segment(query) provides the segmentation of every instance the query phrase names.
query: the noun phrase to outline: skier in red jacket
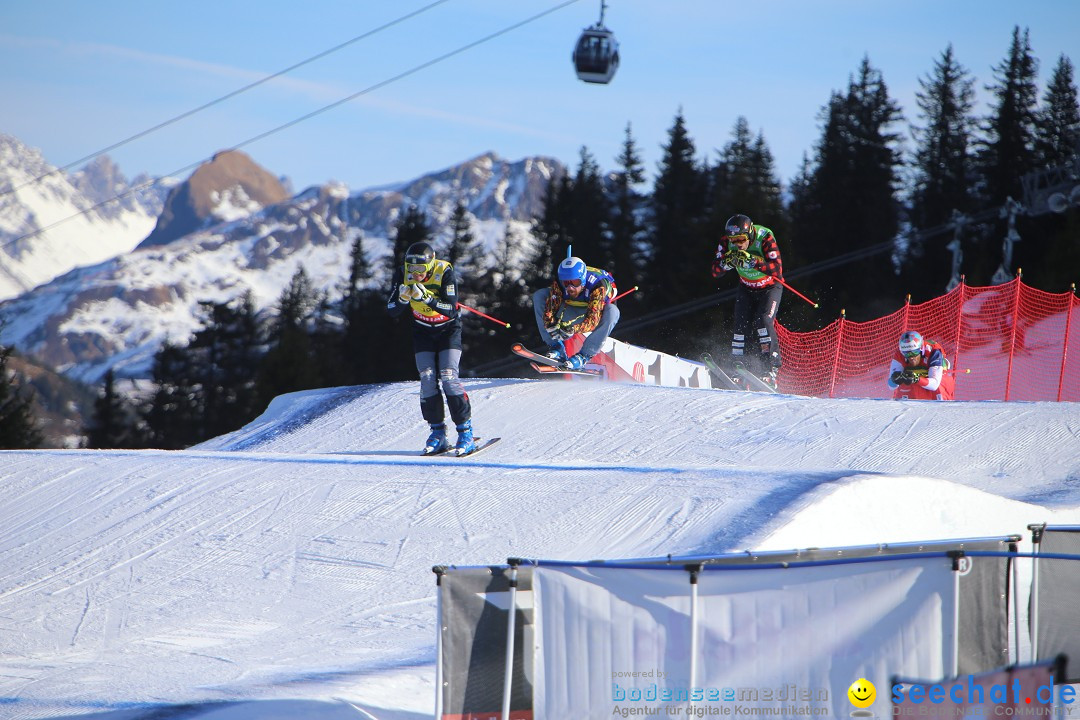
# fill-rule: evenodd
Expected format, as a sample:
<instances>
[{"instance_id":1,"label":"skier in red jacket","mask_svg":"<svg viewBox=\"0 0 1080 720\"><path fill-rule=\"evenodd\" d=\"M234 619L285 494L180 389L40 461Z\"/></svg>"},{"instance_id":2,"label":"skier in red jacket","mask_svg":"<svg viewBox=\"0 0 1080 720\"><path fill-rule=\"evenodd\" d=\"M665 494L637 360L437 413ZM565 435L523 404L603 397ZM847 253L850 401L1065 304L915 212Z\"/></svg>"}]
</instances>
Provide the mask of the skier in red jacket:
<instances>
[{"instance_id":1,"label":"skier in red jacket","mask_svg":"<svg viewBox=\"0 0 1080 720\"><path fill-rule=\"evenodd\" d=\"M953 400L955 380L944 352L940 345L933 341L926 341L921 334L915 331L906 331L900 337L897 352L891 362L887 384L894 390L893 399L936 400Z\"/></svg>"}]
</instances>

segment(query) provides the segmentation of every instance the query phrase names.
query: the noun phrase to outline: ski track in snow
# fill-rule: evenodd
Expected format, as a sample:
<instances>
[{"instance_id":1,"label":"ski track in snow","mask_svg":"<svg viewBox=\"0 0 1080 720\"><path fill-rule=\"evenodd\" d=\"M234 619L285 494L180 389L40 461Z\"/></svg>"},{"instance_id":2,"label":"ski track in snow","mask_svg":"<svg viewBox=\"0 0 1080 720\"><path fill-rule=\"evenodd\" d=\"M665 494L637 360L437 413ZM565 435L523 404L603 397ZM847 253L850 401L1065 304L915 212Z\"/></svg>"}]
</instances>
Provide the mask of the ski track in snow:
<instances>
[{"instance_id":1,"label":"ski track in snow","mask_svg":"<svg viewBox=\"0 0 1080 720\"><path fill-rule=\"evenodd\" d=\"M353 704L380 720L415 720L432 712L435 564L486 565L516 557L576 560L715 553L753 547L779 549L1022 532L1029 522L1080 518L1080 451L1074 405L1049 403L902 403L546 380L467 380L477 434L504 440L475 458L421 457L418 449L428 431L420 416L416 382L310 391L277 398L260 418L240 430L185 451L11 451L0 453L0 634L0 717L16 719L81 715L111 720L184 715L246 720L273 709L321 719L359 716Z\"/></svg>"}]
</instances>

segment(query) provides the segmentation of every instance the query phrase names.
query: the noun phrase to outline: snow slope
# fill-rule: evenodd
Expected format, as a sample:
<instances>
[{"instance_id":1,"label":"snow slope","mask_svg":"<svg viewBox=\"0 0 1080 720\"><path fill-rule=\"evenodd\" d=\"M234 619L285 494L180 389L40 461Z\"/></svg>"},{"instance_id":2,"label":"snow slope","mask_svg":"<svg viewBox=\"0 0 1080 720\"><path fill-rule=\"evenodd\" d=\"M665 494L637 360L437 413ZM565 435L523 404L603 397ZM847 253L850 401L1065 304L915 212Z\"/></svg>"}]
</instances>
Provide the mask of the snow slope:
<instances>
[{"instance_id":1,"label":"snow slope","mask_svg":"<svg viewBox=\"0 0 1080 720\"><path fill-rule=\"evenodd\" d=\"M434 564L497 564L509 556L577 560L1021 534L1031 522L1080 523L1080 417L1074 404L977 402L940 404L847 399L836 400L592 382L467 380L478 435L502 435L502 442L474 458L416 456L427 430L420 418L416 382L331 389L283 396L248 427L186 451L9 451L0 453L0 718L87 717L113 719L190 717L236 720L283 717L407 720L430 717L434 705Z\"/></svg>"}]
</instances>

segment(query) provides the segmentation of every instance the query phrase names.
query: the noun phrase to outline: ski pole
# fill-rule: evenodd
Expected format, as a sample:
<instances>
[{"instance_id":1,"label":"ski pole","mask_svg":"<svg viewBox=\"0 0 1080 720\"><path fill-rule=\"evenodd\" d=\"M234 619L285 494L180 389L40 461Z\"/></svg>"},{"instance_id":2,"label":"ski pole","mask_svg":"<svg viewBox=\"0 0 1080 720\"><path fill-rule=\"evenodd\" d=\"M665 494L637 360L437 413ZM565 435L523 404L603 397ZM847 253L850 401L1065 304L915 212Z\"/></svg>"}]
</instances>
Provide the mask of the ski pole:
<instances>
[{"instance_id":1,"label":"ski pole","mask_svg":"<svg viewBox=\"0 0 1080 720\"><path fill-rule=\"evenodd\" d=\"M813 301L792 287L779 277L775 276L771 276L783 286L797 296L813 306L814 308L818 308L819 304Z\"/></svg>"},{"instance_id":2,"label":"ski pole","mask_svg":"<svg viewBox=\"0 0 1080 720\"><path fill-rule=\"evenodd\" d=\"M640 286L635 286L619 294L610 301L613 303L619 299L629 294L638 290Z\"/></svg>"},{"instance_id":3,"label":"ski pole","mask_svg":"<svg viewBox=\"0 0 1080 720\"><path fill-rule=\"evenodd\" d=\"M480 316L488 320L505 327L506 328L510 328L511 324L500 320L459 302L458 307Z\"/></svg>"}]
</instances>

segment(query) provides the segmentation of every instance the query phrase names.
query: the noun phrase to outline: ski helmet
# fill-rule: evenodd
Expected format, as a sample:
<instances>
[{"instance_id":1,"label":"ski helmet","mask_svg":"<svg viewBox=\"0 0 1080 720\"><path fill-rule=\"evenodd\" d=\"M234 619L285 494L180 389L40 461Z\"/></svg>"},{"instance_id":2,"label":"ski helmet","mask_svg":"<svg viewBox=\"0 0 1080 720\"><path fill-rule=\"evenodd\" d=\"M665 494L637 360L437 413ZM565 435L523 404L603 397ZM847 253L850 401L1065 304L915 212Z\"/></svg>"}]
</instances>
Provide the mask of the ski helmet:
<instances>
[{"instance_id":1,"label":"ski helmet","mask_svg":"<svg viewBox=\"0 0 1080 720\"><path fill-rule=\"evenodd\" d=\"M406 274L425 277L431 273L434 267L435 259L435 254L431 245L426 242L416 242L409 246L405 255L405 270Z\"/></svg>"},{"instance_id":2,"label":"ski helmet","mask_svg":"<svg viewBox=\"0 0 1080 720\"><path fill-rule=\"evenodd\" d=\"M920 333L913 331L906 331L901 335L898 343L900 352L905 356L912 357L921 353L924 345L924 340Z\"/></svg>"},{"instance_id":3,"label":"ski helmet","mask_svg":"<svg viewBox=\"0 0 1080 720\"><path fill-rule=\"evenodd\" d=\"M584 261L579 258L571 256L563 260L558 267L558 279L561 284L565 286L569 285L572 286L583 284L587 273L587 269Z\"/></svg>"},{"instance_id":4,"label":"ski helmet","mask_svg":"<svg viewBox=\"0 0 1080 720\"><path fill-rule=\"evenodd\" d=\"M741 214L736 214L729 218L725 225L725 234L728 238L743 235L750 239L753 235L753 224L751 220L748 216Z\"/></svg>"}]
</instances>

